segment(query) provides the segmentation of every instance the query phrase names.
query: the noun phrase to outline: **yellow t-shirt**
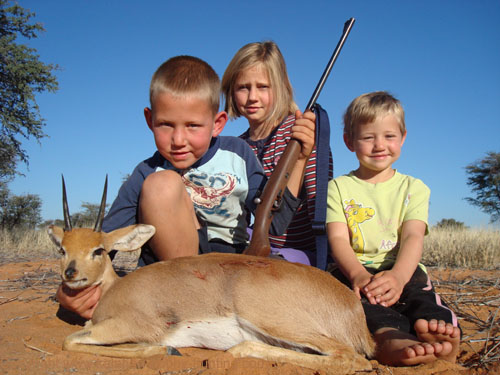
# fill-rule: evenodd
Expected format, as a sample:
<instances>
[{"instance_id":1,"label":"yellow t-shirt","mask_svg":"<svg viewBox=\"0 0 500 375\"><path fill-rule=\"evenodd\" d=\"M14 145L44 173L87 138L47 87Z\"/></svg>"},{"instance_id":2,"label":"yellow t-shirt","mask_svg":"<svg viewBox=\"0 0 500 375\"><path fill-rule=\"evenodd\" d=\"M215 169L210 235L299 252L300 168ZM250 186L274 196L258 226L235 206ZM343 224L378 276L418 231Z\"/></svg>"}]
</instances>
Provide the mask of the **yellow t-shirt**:
<instances>
[{"instance_id":1,"label":"yellow t-shirt","mask_svg":"<svg viewBox=\"0 0 500 375\"><path fill-rule=\"evenodd\" d=\"M348 175L340 176L329 182L328 189L327 223L332 222L345 222L348 226L350 234L351 245L361 263L372 268L389 267L395 262L399 247L402 223L408 220L420 220L428 224L428 211L430 195L430 190L421 180L396 172L392 178L382 183L372 184L357 178L352 172Z\"/></svg>"}]
</instances>

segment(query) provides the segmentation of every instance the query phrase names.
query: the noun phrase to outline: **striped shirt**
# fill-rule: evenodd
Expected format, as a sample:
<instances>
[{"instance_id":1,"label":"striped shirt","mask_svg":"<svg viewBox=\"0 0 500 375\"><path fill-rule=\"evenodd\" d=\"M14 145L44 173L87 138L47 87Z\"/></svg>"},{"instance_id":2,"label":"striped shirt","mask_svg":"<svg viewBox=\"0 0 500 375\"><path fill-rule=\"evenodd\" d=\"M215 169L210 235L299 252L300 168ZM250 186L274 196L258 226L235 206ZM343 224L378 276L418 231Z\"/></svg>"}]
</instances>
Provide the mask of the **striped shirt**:
<instances>
[{"instance_id":1,"label":"striped shirt","mask_svg":"<svg viewBox=\"0 0 500 375\"><path fill-rule=\"evenodd\" d=\"M285 234L281 236L269 236L270 242L273 247L282 248L292 248L302 250L316 250L315 238L312 229L311 223L314 218L314 214L316 193L316 147L314 147L306 167L303 185L306 188L300 192L300 197L304 198ZM268 177L272 174L291 137L291 131L292 127L295 123L295 115L288 116L266 139L255 141L250 139L249 130L239 136L249 144L261 162L265 172ZM333 162L331 152L329 149L329 179L333 178Z\"/></svg>"}]
</instances>

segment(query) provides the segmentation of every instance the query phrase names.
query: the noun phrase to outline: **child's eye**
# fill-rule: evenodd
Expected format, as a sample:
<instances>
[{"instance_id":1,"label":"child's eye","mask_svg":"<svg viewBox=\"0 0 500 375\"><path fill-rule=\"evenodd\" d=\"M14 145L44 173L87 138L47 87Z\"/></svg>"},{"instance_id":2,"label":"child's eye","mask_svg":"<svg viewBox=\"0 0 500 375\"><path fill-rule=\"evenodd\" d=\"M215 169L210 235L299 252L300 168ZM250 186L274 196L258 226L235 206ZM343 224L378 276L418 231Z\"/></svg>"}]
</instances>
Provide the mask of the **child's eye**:
<instances>
[{"instance_id":1,"label":"child's eye","mask_svg":"<svg viewBox=\"0 0 500 375\"><path fill-rule=\"evenodd\" d=\"M160 122L155 125L158 127L172 127L172 124L171 124L167 122Z\"/></svg>"}]
</instances>

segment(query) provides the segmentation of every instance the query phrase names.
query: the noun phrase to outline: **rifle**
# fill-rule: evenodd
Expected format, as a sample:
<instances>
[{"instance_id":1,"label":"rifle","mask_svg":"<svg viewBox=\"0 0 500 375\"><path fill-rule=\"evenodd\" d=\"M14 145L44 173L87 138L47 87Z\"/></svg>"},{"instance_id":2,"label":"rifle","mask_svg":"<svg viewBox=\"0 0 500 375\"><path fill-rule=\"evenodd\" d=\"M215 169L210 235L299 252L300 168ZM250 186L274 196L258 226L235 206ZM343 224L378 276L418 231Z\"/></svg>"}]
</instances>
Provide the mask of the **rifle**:
<instances>
[{"instance_id":1,"label":"rifle","mask_svg":"<svg viewBox=\"0 0 500 375\"><path fill-rule=\"evenodd\" d=\"M283 194L286 187L293 168L299 156L301 147L300 142L292 138L289 142L276 167L265 186L261 196L258 200L252 237L249 246L244 252L244 254L261 256L267 257L270 253L269 230L275 211L280 207ZM342 35L308 103L304 112L312 110L334 64L355 21L355 18L351 18L345 22Z\"/></svg>"}]
</instances>

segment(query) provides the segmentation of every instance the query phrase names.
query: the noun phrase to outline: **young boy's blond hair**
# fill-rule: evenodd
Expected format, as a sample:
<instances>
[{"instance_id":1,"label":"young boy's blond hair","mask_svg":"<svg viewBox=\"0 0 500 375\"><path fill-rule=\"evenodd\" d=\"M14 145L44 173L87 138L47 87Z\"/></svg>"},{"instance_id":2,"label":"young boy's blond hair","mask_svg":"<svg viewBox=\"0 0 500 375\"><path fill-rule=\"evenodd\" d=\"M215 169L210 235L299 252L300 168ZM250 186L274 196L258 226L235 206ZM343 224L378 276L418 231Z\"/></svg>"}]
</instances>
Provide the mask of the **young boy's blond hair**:
<instances>
[{"instance_id":1,"label":"young boy's blond hair","mask_svg":"<svg viewBox=\"0 0 500 375\"><path fill-rule=\"evenodd\" d=\"M277 45L271 41L250 43L242 47L235 55L229 64L222 78L222 91L226 99L225 110L231 119L241 116L234 100L234 84L241 72L246 69L254 66L261 63L267 72L273 95L273 108L266 121L273 124L281 121L287 116L294 113L298 108L293 98L293 89L288 76L285 61Z\"/></svg>"},{"instance_id":2,"label":"young boy's blond hair","mask_svg":"<svg viewBox=\"0 0 500 375\"><path fill-rule=\"evenodd\" d=\"M358 126L376 121L376 118L390 114L394 115L399 124L401 132L404 135L406 131L404 111L400 101L384 90L361 95L354 99L348 107L344 115L344 134L350 141L354 140Z\"/></svg>"},{"instance_id":3,"label":"young boy's blond hair","mask_svg":"<svg viewBox=\"0 0 500 375\"><path fill-rule=\"evenodd\" d=\"M219 111L220 99L220 81L218 76L211 66L201 59L191 56L176 56L166 61L157 69L152 78L150 86L150 105L154 111L154 99L157 94L162 93L168 93L177 97L195 96L207 100L214 114Z\"/></svg>"}]
</instances>

